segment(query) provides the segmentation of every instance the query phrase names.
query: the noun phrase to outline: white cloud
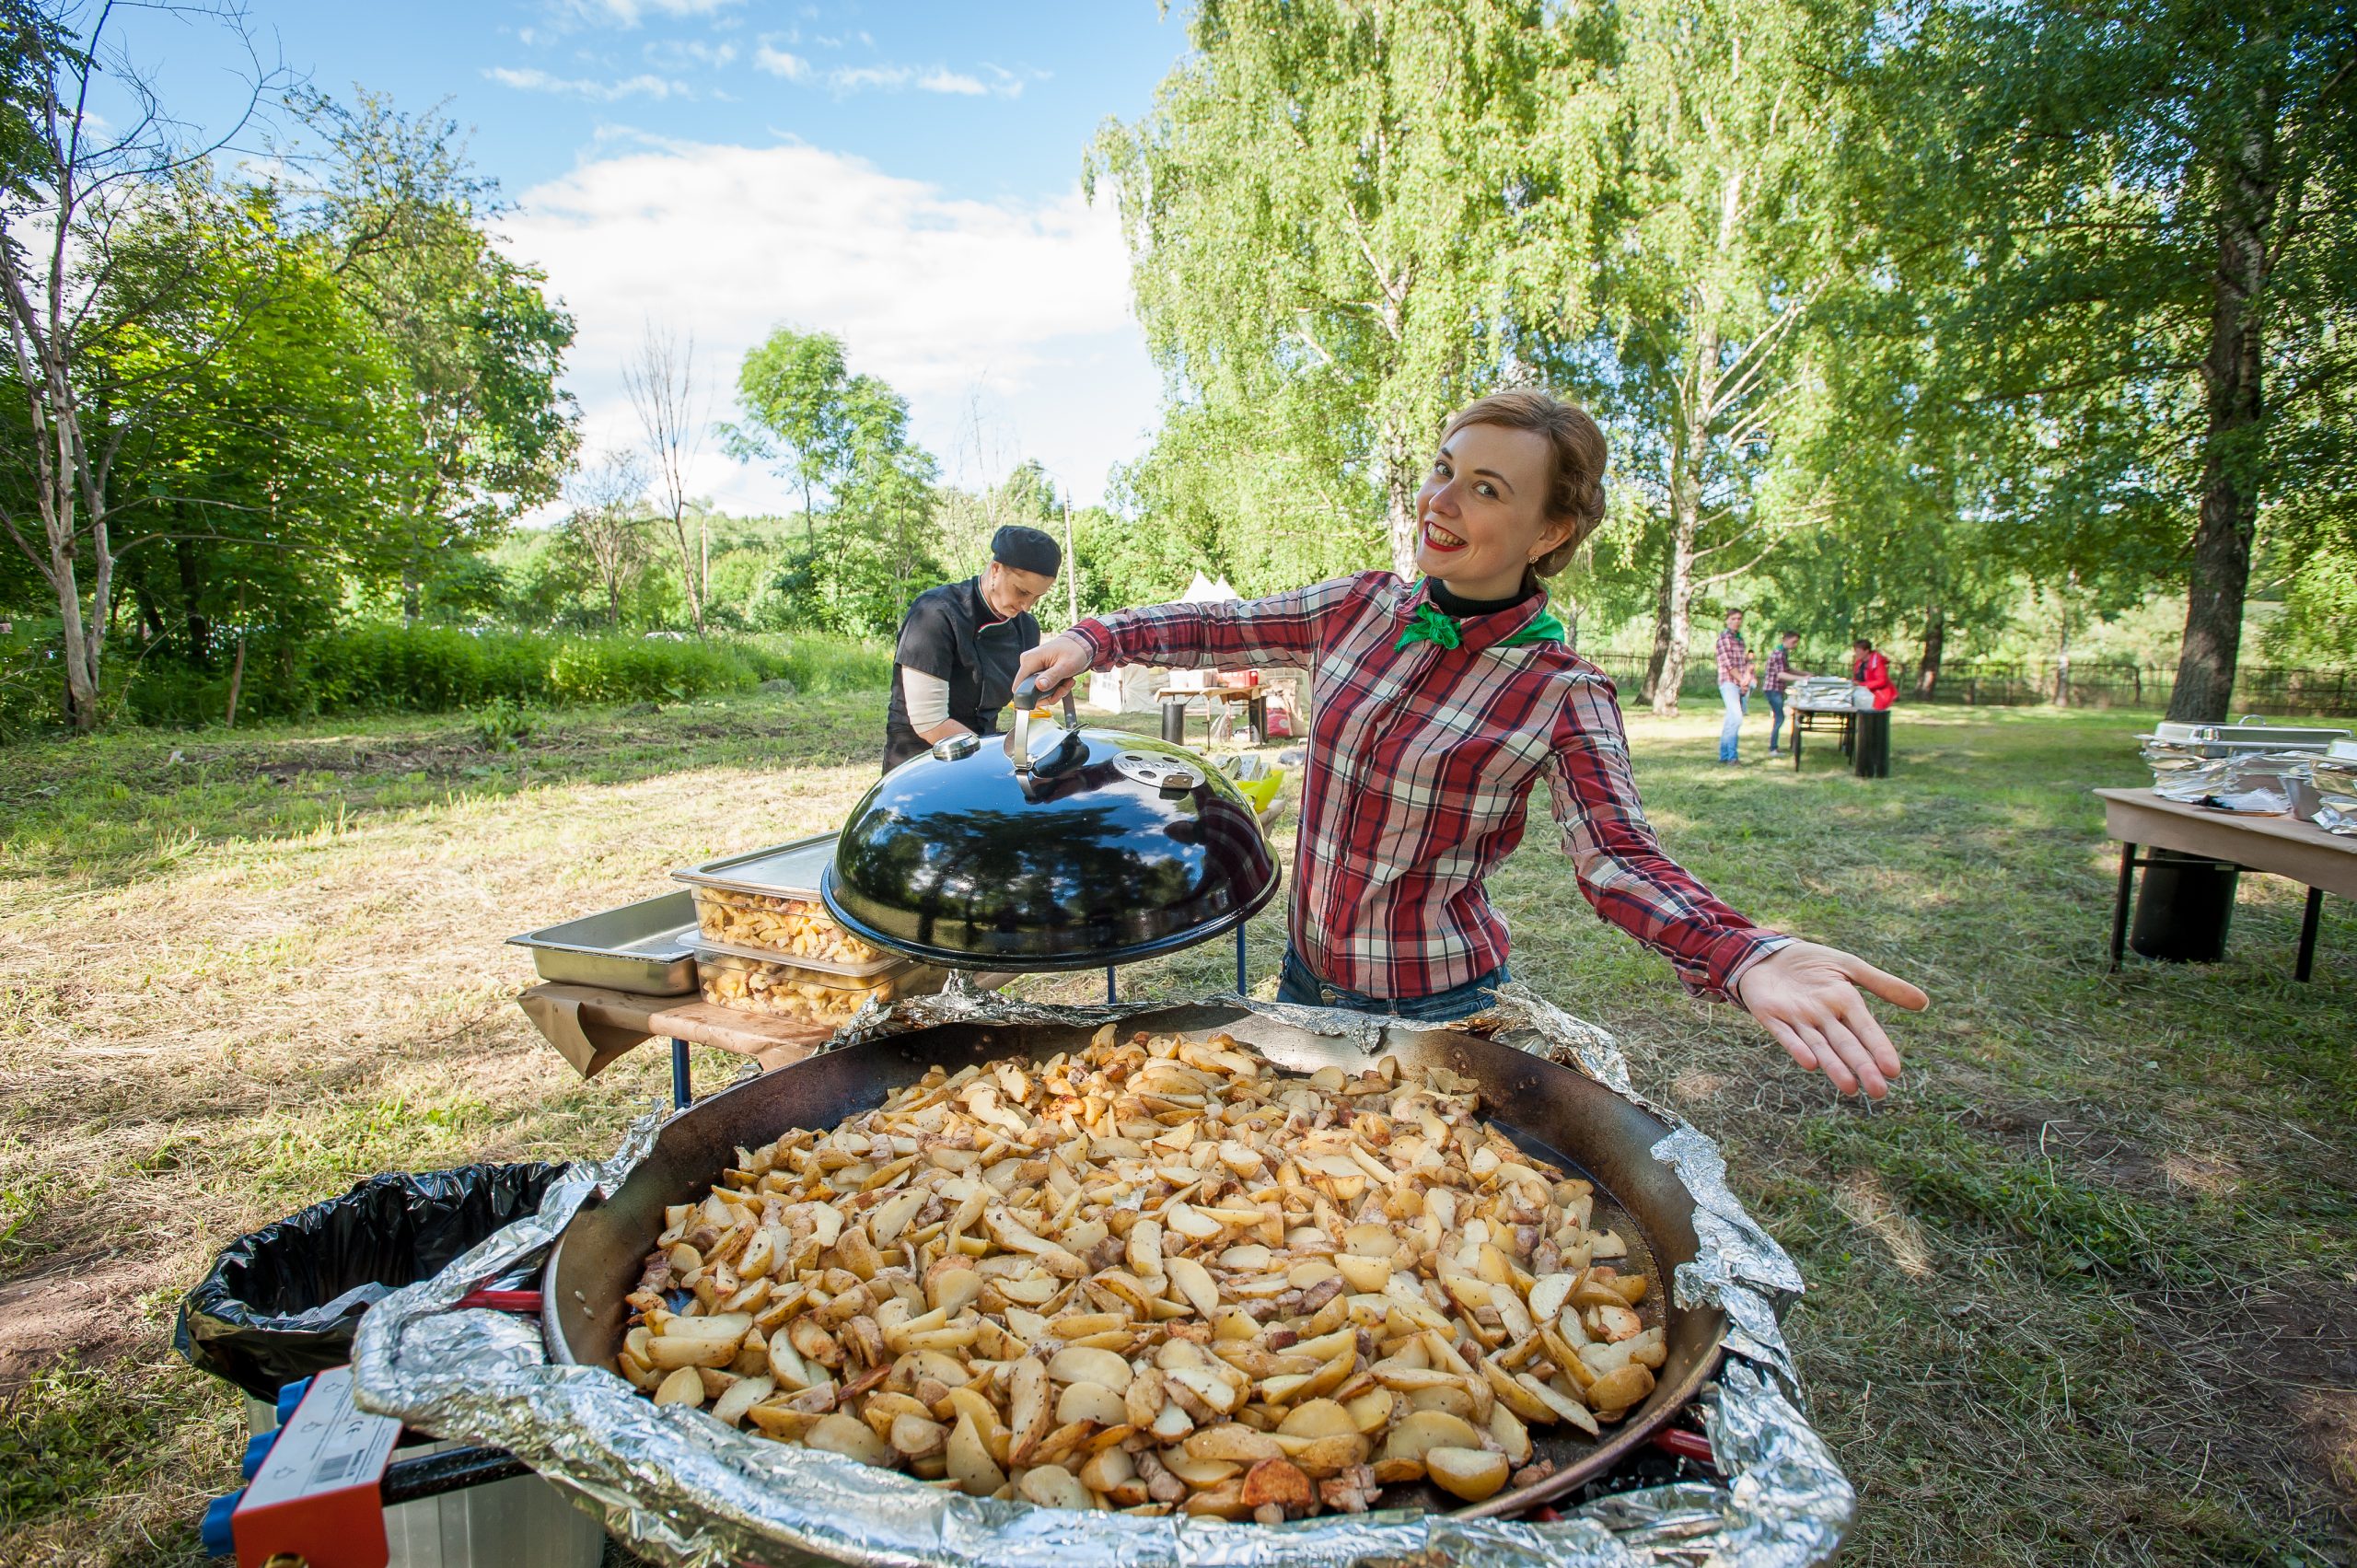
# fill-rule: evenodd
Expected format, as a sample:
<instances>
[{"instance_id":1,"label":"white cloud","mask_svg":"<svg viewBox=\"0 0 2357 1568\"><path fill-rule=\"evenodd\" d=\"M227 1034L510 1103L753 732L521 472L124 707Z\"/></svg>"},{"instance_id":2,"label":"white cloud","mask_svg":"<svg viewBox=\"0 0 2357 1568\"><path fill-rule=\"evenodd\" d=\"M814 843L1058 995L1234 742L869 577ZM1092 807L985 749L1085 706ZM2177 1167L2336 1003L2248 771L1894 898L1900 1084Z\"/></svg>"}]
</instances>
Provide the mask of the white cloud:
<instances>
[{"instance_id":1,"label":"white cloud","mask_svg":"<svg viewBox=\"0 0 2357 1568\"><path fill-rule=\"evenodd\" d=\"M557 10L566 17L587 23L638 27L649 13L674 17L710 16L738 4L741 0L562 0Z\"/></svg>"},{"instance_id":2,"label":"white cloud","mask_svg":"<svg viewBox=\"0 0 2357 1568\"><path fill-rule=\"evenodd\" d=\"M900 91L910 88L944 95L1017 97L1022 93L1025 80L996 66L985 66L996 79L987 83L978 76L939 65L923 68L899 64L832 67L824 72L823 80L839 95L868 90ZM807 61L764 45L755 64L792 81L809 79L813 70Z\"/></svg>"},{"instance_id":3,"label":"white cloud","mask_svg":"<svg viewBox=\"0 0 2357 1568\"><path fill-rule=\"evenodd\" d=\"M676 98L693 99L698 94L688 84L651 74L641 74L610 82L586 78L562 78L537 68L493 67L483 72L484 76L513 88L580 98L593 101L610 102L635 97L646 97L659 100Z\"/></svg>"},{"instance_id":4,"label":"white cloud","mask_svg":"<svg viewBox=\"0 0 2357 1568\"><path fill-rule=\"evenodd\" d=\"M645 47L645 55L649 63L662 69L679 71L699 66L710 69L723 68L734 61L738 52L734 44L726 42L715 44L696 41L651 41Z\"/></svg>"},{"instance_id":5,"label":"white cloud","mask_svg":"<svg viewBox=\"0 0 2357 1568\"><path fill-rule=\"evenodd\" d=\"M834 68L828 73L828 81L839 91L855 91L870 87L896 89L905 87L916 74L911 68L903 65Z\"/></svg>"},{"instance_id":6,"label":"white cloud","mask_svg":"<svg viewBox=\"0 0 2357 1568\"><path fill-rule=\"evenodd\" d=\"M878 375L911 400L915 433L956 483L994 480L1019 457L1037 456L1086 501L1101 494L1107 469L1137 454L1156 417L1157 382L1129 310L1128 260L1110 205L1088 206L1076 191L1032 203L954 199L934 185L889 176L857 159L797 144L764 147L643 142L596 152L574 172L524 192L505 226L518 256L544 267L578 323L566 381L583 401L592 447L635 439L619 371L650 321L695 339L698 367L716 418L731 417L734 373L745 352L780 324L839 334L856 370ZM699 488L738 513L788 508L791 487L772 474L729 462L710 439L694 479ZM976 407L990 431L974 454Z\"/></svg>"},{"instance_id":7,"label":"white cloud","mask_svg":"<svg viewBox=\"0 0 2357 1568\"><path fill-rule=\"evenodd\" d=\"M757 68L790 81L805 80L810 74L810 65L807 60L764 41L759 47L753 61Z\"/></svg>"}]
</instances>

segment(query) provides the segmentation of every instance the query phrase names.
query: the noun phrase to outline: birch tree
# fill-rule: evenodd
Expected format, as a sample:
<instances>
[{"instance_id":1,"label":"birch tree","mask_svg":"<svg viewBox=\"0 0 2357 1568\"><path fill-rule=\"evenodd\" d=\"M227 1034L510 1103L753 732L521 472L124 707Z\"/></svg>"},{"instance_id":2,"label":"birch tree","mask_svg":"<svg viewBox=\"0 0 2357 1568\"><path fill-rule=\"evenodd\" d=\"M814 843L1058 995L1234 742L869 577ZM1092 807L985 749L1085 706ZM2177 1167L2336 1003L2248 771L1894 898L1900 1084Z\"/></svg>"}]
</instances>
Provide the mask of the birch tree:
<instances>
[{"instance_id":1,"label":"birch tree","mask_svg":"<svg viewBox=\"0 0 2357 1568\"><path fill-rule=\"evenodd\" d=\"M566 486L572 508L562 527L567 539L586 561L608 602L608 628L620 629L623 591L644 564L647 473L636 451L609 451L576 471Z\"/></svg>"},{"instance_id":2,"label":"birch tree","mask_svg":"<svg viewBox=\"0 0 2357 1568\"><path fill-rule=\"evenodd\" d=\"M1689 6L1634 0L1620 9L1620 105L1625 162L1611 191L1620 222L1605 254L1606 406L1611 408L1620 478L1643 485L1663 520L1653 651L1643 692L1656 714L1673 714L1689 652L1697 598L1750 572L1791 531L1824 517L1829 493L1787 467L1768 490L1782 437L1820 413L1825 383L1810 329L1812 315L1845 274L1830 236L1825 188L1839 107L1811 73L1811 15L1786 0L1710 0Z\"/></svg>"},{"instance_id":3,"label":"birch tree","mask_svg":"<svg viewBox=\"0 0 2357 1568\"><path fill-rule=\"evenodd\" d=\"M1387 563L1411 575L1415 545L1414 496L1445 414L1511 376L1530 323L1549 332L1584 310L1583 224L1598 174L1589 145L1604 102L1585 48L1594 12L1549 17L1538 6L1481 0L1449 6L1360 0L1202 0L1190 23L1194 53L1163 83L1152 110L1133 125L1109 124L1091 155L1091 191L1113 185L1132 258L1137 309L1177 408L1202 408L1256 425L1257 449L1236 464L1236 505L1297 504L1304 493L1293 465L1343 475L1383 519Z\"/></svg>"},{"instance_id":4,"label":"birch tree","mask_svg":"<svg viewBox=\"0 0 2357 1568\"><path fill-rule=\"evenodd\" d=\"M624 388L640 425L644 450L655 472L655 488L678 552L681 578L694 627L699 636L705 633L709 560L705 516L698 512L698 541L691 542L685 520L691 502L689 473L703 433L704 418L695 394L692 336L683 344L675 334L648 323L639 349L623 369Z\"/></svg>"},{"instance_id":5,"label":"birch tree","mask_svg":"<svg viewBox=\"0 0 2357 1568\"><path fill-rule=\"evenodd\" d=\"M238 12L211 12L253 64L228 131L192 145L122 45L116 6L12 6L0 19L0 294L15 388L29 428L23 452L32 517L0 512L0 524L53 595L62 626L64 716L78 730L99 724L101 683L121 558L114 472L124 444L152 408L263 303L264 291L212 312L201 335L169 355L116 352L134 328L168 319L205 284L205 256L163 254L146 241L160 230L142 215L177 205L203 230L214 192L203 173L212 156L245 129L279 76L261 65ZM93 98L108 99L110 113L97 113Z\"/></svg>"}]
</instances>

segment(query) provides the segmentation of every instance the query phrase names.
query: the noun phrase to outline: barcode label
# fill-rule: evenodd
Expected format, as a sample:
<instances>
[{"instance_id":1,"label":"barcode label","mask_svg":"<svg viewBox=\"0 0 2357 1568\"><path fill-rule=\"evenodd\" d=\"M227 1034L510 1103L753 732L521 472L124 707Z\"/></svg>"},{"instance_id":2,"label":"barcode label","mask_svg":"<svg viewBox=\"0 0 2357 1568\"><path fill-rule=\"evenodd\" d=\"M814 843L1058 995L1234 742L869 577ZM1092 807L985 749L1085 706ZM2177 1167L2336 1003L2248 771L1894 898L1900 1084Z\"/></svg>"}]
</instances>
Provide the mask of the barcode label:
<instances>
[{"instance_id":1,"label":"barcode label","mask_svg":"<svg viewBox=\"0 0 2357 1568\"><path fill-rule=\"evenodd\" d=\"M382 1471L401 1429L398 1420L361 1412L353 1402L350 1369L339 1367L320 1374L270 1451L247 1494L242 1510L256 1511L308 1494L328 1493L369 1484Z\"/></svg>"},{"instance_id":2,"label":"barcode label","mask_svg":"<svg viewBox=\"0 0 2357 1568\"><path fill-rule=\"evenodd\" d=\"M339 1484L349 1479L359 1468L366 1455L360 1449L325 1457L315 1469L312 1479L313 1486L328 1486Z\"/></svg>"}]
</instances>

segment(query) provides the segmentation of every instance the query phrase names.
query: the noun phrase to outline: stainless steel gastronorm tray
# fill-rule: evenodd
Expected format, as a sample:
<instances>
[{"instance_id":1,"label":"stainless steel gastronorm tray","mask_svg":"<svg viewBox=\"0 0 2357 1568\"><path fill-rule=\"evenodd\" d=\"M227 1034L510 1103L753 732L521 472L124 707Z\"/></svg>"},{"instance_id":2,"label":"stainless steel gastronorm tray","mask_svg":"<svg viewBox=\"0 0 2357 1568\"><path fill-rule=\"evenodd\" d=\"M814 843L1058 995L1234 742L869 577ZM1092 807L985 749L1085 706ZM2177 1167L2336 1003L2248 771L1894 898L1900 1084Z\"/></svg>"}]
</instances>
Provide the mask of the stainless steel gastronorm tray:
<instances>
[{"instance_id":1,"label":"stainless steel gastronorm tray","mask_svg":"<svg viewBox=\"0 0 2357 1568\"><path fill-rule=\"evenodd\" d=\"M668 996L693 993L698 986L694 951L698 927L691 893L682 889L508 938L509 943L532 949L537 971L544 981L587 985L646 995Z\"/></svg>"},{"instance_id":2,"label":"stainless steel gastronorm tray","mask_svg":"<svg viewBox=\"0 0 2357 1568\"><path fill-rule=\"evenodd\" d=\"M805 838L784 844L735 854L672 872L677 881L724 890L763 896L795 898L819 903L821 875L833 859L837 833L827 833Z\"/></svg>"}]
</instances>

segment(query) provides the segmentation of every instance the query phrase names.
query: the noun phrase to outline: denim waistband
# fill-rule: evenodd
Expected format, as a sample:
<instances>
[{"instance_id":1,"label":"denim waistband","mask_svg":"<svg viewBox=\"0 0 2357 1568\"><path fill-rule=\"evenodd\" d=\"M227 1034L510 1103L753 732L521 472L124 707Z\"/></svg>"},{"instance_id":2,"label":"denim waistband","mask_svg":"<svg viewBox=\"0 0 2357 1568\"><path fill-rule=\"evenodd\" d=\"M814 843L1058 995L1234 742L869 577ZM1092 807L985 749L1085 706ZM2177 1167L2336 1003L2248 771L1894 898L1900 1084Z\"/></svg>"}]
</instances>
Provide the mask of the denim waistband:
<instances>
[{"instance_id":1,"label":"denim waistband","mask_svg":"<svg viewBox=\"0 0 2357 1568\"><path fill-rule=\"evenodd\" d=\"M1284 958L1279 1000L1302 1005L1329 1006L1421 1022L1447 1022L1472 1016L1489 1007L1493 992L1511 979L1505 963L1463 984L1424 996L1383 998L1358 993L1320 980L1288 945Z\"/></svg>"}]
</instances>

